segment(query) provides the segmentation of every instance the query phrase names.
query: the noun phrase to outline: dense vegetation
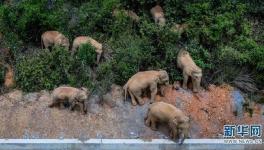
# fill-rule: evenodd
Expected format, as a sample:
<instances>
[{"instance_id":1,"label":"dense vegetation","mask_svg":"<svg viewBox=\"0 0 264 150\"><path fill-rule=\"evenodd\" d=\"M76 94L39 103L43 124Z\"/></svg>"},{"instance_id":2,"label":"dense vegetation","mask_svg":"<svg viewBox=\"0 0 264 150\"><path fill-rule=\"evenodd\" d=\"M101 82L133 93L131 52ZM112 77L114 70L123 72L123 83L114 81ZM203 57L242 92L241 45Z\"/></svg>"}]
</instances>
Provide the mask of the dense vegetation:
<instances>
[{"instance_id":1,"label":"dense vegetation","mask_svg":"<svg viewBox=\"0 0 264 150\"><path fill-rule=\"evenodd\" d=\"M258 89L264 87L264 39L263 28L259 28L263 20L264 5L263 1L227 0L202 0L198 1L192 0L165 0L159 2L165 12L166 24L163 28L155 24L150 14L149 10L156 5L156 1L152 0L75 0L22 0L18 1L1 2L0 10L0 32L4 34L4 39L0 47L9 47L15 55L13 62L16 73L17 87L27 91L33 91L43 89L50 89L62 84L68 84L76 86L101 87L105 89L113 82L123 85L130 76L139 71L153 69L164 69L168 71L172 81L182 79L181 73L176 66L177 53L181 47L186 47L193 57L195 61L204 71L203 84L229 82L245 87L257 85ZM40 48L40 37L43 32L48 30L57 30L63 33L72 41L74 37L81 35L89 35L103 44L105 51L103 60L97 67L94 63L96 57L93 52L93 48L88 45L79 50L78 54L72 57L70 53L59 47L55 48L50 52ZM137 23L125 15L112 16L113 9L125 9L134 10L141 20ZM188 24L188 29L183 34L172 32L171 27L176 23L180 24L184 23ZM244 89L253 92L249 87ZM96 76L92 77L94 71Z\"/></svg>"}]
</instances>

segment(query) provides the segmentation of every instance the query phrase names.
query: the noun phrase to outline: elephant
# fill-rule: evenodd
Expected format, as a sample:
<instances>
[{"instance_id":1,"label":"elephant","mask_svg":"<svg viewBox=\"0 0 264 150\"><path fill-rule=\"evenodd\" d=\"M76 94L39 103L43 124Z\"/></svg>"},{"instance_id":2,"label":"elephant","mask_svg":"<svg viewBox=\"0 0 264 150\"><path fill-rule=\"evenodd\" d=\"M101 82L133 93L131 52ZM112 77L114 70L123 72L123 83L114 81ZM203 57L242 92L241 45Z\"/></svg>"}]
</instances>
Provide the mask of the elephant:
<instances>
[{"instance_id":1,"label":"elephant","mask_svg":"<svg viewBox=\"0 0 264 150\"><path fill-rule=\"evenodd\" d=\"M73 55L76 51L80 46L80 45L85 44L91 44L91 46L95 47L96 50L95 50L97 54L97 58L96 63L98 64L100 60L101 56L103 52L103 48L102 44L98 42L90 37L86 36L78 36L80 37L76 37L73 42L72 46L72 50L71 51Z\"/></svg>"},{"instance_id":2,"label":"elephant","mask_svg":"<svg viewBox=\"0 0 264 150\"><path fill-rule=\"evenodd\" d=\"M184 139L189 137L190 121L189 117L185 115L182 111L174 106L174 105L163 102L156 102L150 105L148 110L147 115L145 118L145 125L149 127L153 130L156 131L157 129L157 123L167 123L169 127L170 131L170 135L172 139L176 139L178 137L182 137L181 143L182 142L183 144Z\"/></svg>"},{"instance_id":3,"label":"elephant","mask_svg":"<svg viewBox=\"0 0 264 150\"><path fill-rule=\"evenodd\" d=\"M0 64L1 65L5 66L3 67L6 68L6 71L4 79L4 85L5 89L10 89L14 87L16 83L15 82L14 71L11 65L2 63L1 61Z\"/></svg>"},{"instance_id":4,"label":"elephant","mask_svg":"<svg viewBox=\"0 0 264 150\"><path fill-rule=\"evenodd\" d=\"M66 48L68 50L69 50L70 42L69 44L69 39L66 37L61 33L57 31L47 31L43 33L41 37L41 45L43 50L43 46L48 49L51 46L62 46Z\"/></svg>"},{"instance_id":5,"label":"elephant","mask_svg":"<svg viewBox=\"0 0 264 150\"><path fill-rule=\"evenodd\" d=\"M155 7L151 8L150 12L153 17L154 20L156 24L161 25L159 26L164 26L166 22L163 9L162 8L160 5L156 5Z\"/></svg>"},{"instance_id":6,"label":"elephant","mask_svg":"<svg viewBox=\"0 0 264 150\"><path fill-rule=\"evenodd\" d=\"M131 10L120 10L114 9L112 13L112 16L116 17L120 15L121 14L122 14L130 18L135 22L139 22L140 18L139 17L136 13Z\"/></svg>"},{"instance_id":7,"label":"elephant","mask_svg":"<svg viewBox=\"0 0 264 150\"><path fill-rule=\"evenodd\" d=\"M142 71L137 73L131 77L123 87L123 88L125 92L125 99L126 101L127 93L128 92L130 96L132 101L132 105L137 105L136 99L141 106L142 104L143 106L144 102L141 96L142 96L143 90L149 88L151 93L150 103L153 103L154 101L155 95L157 94L158 90L158 85L164 84L168 85L169 83L169 78L168 73L164 70L152 70L148 71Z\"/></svg>"},{"instance_id":8,"label":"elephant","mask_svg":"<svg viewBox=\"0 0 264 150\"><path fill-rule=\"evenodd\" d=\"M183 75L183 88L186 89L187 89L187 86L188 78L191 77L193 86L193 92L197 93L200 89L200 85L202 76L202 69L195 64L193 60L189 54L189 52L182 48L179 52L177 58L177 67L181 69L182 69Z\"/></svg>"},{"instance_id":9,"label":"elephant","mask_svg":"<svg viewBox=\"0 0 264 150\"><path fill-rule=\"evenodd\" d=\"M54 89L52 93L52 104L49 105L49 107L52 107L58 104L60 104L61 109L62 108L65 106L63 105L65 102L69 102L70 104L70 110L74 110L73 109L75 105L79 105L79 106L81 110L82 114L85 114L84 103L85 100L89 98L88 97L90 93L87 88L81 87L83 88L78 89L73 87L65 86L61 86L59 87Z\"/></svg>"},{"instance_id":10,"label":"elephant","mask_svg":"<svg viewBox=\"0 0 264 150\"><path fill-rule=\"evenodd\" d=\"M178 32L180 35L185 32L188 28L189 27L188 24L182 23L184 24L175 24L173 25L175 26L171 27L171 31L174 32Z\"/></svg>"},{"instance_id":11,"label":"elephant","mask_svg":"<svg viewBox=\"0 0 264 150\"><path fill-rule=\"evenodd\" d=\"M0 48L0 59L2 59L4 63L8 63L8 64L12 63L12 60L14 60L14 56L12 52L9 48Z\"/></svg>"}]
</instances>

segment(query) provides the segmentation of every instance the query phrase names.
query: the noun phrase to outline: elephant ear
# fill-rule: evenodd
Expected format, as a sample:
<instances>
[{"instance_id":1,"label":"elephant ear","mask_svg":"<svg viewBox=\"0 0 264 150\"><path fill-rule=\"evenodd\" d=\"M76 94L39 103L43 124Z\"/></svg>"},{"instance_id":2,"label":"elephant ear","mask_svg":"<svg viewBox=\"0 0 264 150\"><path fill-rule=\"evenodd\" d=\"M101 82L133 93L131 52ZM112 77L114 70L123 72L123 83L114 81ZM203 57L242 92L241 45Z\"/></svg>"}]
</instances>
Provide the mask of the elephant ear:
<instances>
[{"instance_id":1,"label":"elephant ear","mask_svg":"<svg viewBox=\"0 0 264 150\"><path fill-rule=\"evenodd\" d=\"M170 128L177 128L178 124L178 121L176 117L174 118L170 120L169 120L168 124Z\"/></svg>"},{"instance_id":2,"label":"elephant ear","mask_svg":"<svg viewBox=\"0 0 264 150\"><path fill-rule=\"evenodd\" d=\"M159 77L160 79L164 79L168 77L168 75L166 71L164 70L159 70Z\"/></svg>"},{"instance_id":3,"label":"elephant ear","mask_svg":"<svg viewBox=\"0 0 264 150\"><path fill-rule=\"evenodd\" d=\"M83 91L85 91L85 93L88 93L89 92L87 88L83 87L79 88Z\"/></svg>"}]
</instances>

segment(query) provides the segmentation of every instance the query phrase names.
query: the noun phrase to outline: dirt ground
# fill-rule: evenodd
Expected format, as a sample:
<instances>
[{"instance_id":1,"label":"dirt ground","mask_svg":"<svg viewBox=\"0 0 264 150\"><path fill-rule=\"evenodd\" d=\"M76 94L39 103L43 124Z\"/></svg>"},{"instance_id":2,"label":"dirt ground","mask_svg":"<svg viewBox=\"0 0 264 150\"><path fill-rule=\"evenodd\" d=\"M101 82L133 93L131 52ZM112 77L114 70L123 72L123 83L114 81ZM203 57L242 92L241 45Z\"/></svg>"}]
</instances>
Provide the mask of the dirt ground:
<instances>
[{"instance_id":1,"label":"dirt ground","mask_svg":"<svg viewBox=\"0 0 264 150\"><path fill-rule=\"evenodd\" d=\"M150 102L146 99L145 105L141 106L131 106L130 101L124 102L120 102L117 106L112 108L107 105L98 105L96 113L90 113L83 115L78 111L69 111L68 109L50 108L48 106L51 102L50 93L45 91L35 94L39 97L34 100L28 100L21 91L16 90L0 96L0 138L76 138L80 139L97 138L140 138L144 139L157 138L168 138L166 126L161 127L159 131L153 131L144 125L144 118ZM233 115L231 101L232 101L231 94L232 89L228 86L210 86L209 91L203 91L198 94L192 94L192 92L181 89L177 90L169 88L165 89L166 102L173 104L184 111L191 119L191 129L190 133L192 138L208 138L221 137L223 132L223 124L260 124L264 125L264 118L261 113L261 107L257 104L251 118L248 113L244 113L243 117L236 117ZM159 102L159 95L155 98Z\"/></svg>"}]
</instances>

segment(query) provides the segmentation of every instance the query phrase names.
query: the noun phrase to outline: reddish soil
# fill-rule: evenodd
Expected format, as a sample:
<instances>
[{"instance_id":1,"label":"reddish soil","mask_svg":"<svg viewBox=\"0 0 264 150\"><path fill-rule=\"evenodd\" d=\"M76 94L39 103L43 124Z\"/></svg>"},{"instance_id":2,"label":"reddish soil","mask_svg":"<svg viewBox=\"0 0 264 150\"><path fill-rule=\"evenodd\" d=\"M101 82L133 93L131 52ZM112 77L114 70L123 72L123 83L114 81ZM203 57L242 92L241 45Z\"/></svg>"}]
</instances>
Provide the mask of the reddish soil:
<instances>
[{"instance_id":1,"label":"reddish soil","mask_svg":"<svg viewBox=\"0 0 264 150\"><path fill-rule=\"evenodd\" d=\"M213 85L210 85L208 91L202 91L197 94L192 94L192 92L188 90L188 91L181 89L176 91L171 88L167 87L165 90L165 97L167 102L172 104L184 111L188 115L190 116L192 125L191 134L193 138L205 138L222 137L223 131L223 126L226 124L236 125L245 124L249 125L254 124L262 124L264 127L264 118L261 113L261 105L255 105L255 109L254 109L252 117L250 117L250 114L245 111L243 117L236 117L233 113L232 108L232 104L231 92L233 88L227 85L224 85L217 87ZM262 134L264 136L264 130ZM156 97L159 99L159 96Z\"/></svg>"},{"instance_id":2,"label":"reddish soil","mask_svg":"<svg viewBox=\"0 0 264 150\"><path fill-rule=\"evenodd\" d=\"M144 125L144 118L149 104L147 100L144 106L131 106L130 102L121 103L116 107L112 108L106 105L98 106L98 113L82 115L79 111L69 111L68 109L50 108L48 106L51 102L50 95L47 91L41 94L39 100L29 101L18 96L20 91L14 91L0 96L0 138L77 138L81 139L94 138L141 138L145 139L156 138L167 138L166 126L157 131L153 131ZM219 86L221 87L210 86L208 91L203 91L198 94L192 94L192 92L181 89L176 91L171 88L166 88L165 91L166 102L171 103L185 112L191 119L191 138L209 138L220 137L223 132L223 125L228 124L260 124L264 125L264 119L261 113L261 107L257 104L252 117L250 117L248 113L245 113L243 117L237 117L233 115L231 101L231 94L232 88L228 86ZM159 101L160 97L158 95L155 100Z\"/></svg>"}]
</instances>

